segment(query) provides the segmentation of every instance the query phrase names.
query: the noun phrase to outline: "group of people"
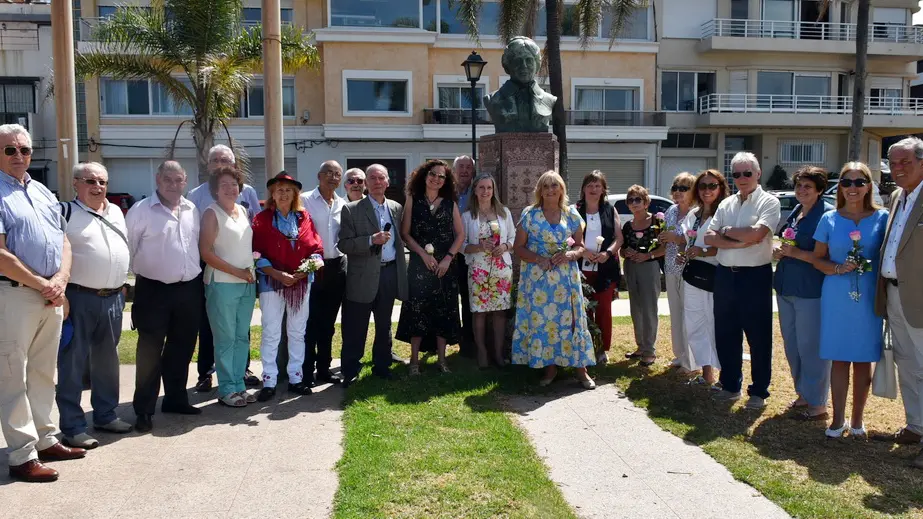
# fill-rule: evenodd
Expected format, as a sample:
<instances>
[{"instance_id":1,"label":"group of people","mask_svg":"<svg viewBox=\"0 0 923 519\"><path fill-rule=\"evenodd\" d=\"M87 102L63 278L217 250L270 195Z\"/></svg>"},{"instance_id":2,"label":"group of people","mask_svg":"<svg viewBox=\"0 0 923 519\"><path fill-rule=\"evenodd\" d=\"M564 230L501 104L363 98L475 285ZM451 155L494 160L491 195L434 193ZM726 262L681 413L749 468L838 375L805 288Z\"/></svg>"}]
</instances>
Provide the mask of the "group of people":
<instances>
[{"instance_id":1,"label":"group of people","mask_svg":"<svg viewBox=\"0 0 923 519\"><path fill-rule=\"evenodd\" d=\"M320 164L316 189L302 193L303 183L283 171L268 181L265 208L238 168L232 150L219 144L208 152L208 180L186 194L187 175L178 161L163 161L156 174L156 192L132 206L127 215L106 200L108 173L100 163L82 163L73 169L76 200L64 203L28 174L32 139L21 125L2 125L0 133L0 323L0 424L10 449L10 476L23 481L54 481L59 474L43 462L81 458L99 443L90 433L79 401L89 371L94 430L107 433L150 432L162 382L162 413L199 414L187 393L188 368L199 340L197 391L210 391L216 373L218 403L235 408L275 398L279 379L277 357L284 329L287 336L287 391L308 396L319 382L352 385L359 376L371 315L375 318L371 374L390 380L394 361L407 363L410 377L422 373L421 353L436 353L436 369L447 374L446 345L456 344L483 369L512 363L543 369L539 384L550 385L560 368L572 368L585 389L596 387L586 368L607 362L612 338L611 305L624 269L638 349L626 356L647 367L656 361L657 303L664 269L671 309L674 363L728 402L741 398L744 333L750 346L752 377L747 408L763 408L771 376L772 292L775 287L787 353L800 399L791 404L800 420L826 420L827 384L832 384L834 414L827 436L866 435L861 418L873 363L881 357L883 314L890 320L908 427L882 438L901 443L919 442L923 431L923 321L923 271L909 257L923 247L920 182L923 177L923 140L905 139L888 150L899 190L889 213L873 206L868 167L851 162L842 169L836 210L820 199L828 177L820 168L804 168L795 175L799 203L775 247L772 234L780 220L778 199L761 189L759 163L751 153L737 154L730 172L739 193L732 195L724 175L715 170L677 176L671 191L676 204L665 214L650 214L650 195L643 186L631 186L626 199L633 218L623 225L609 201L605 174L595 170L584 177L578 201L571 206L563 177L550 170L537 179L533 204L516 216L501 202L494 177L476 172L472 158L424 162L410 176L405 205L385 197L391 178L383 165L345 171L335 160ZM138 333L133 425L118 419L118 346L129 270L135 274L132 326ZM261 312L261 381L249 369L250 324L257 298ZM402 301L396 338L412 345L409 362L393 354L390 322L396 298ZM342 311L341 372L330 370L336 317ZM854 402L851 421L843 414L852 363ZM60 410L61 442L50 414L55 399ZM514 314L511 351L507 359L507 314ZM593 289L588 307L582 287L583 278ZM336 194L345 176L347 199Z\"/></svg>"}]
</instances>

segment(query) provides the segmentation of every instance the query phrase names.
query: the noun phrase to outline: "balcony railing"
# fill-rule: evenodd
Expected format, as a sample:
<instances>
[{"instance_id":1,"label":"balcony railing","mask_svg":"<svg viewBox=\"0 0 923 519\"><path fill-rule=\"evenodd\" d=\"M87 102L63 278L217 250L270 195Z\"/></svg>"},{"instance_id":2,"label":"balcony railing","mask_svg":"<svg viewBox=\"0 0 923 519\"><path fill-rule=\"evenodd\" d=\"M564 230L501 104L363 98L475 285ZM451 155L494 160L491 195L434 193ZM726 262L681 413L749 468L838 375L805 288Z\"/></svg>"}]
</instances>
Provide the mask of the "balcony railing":
<instances>
[{"instance_id":1,"label":"balcony railing","mask_svg":"<svg viewBox=\"0 0 923 519\"><path fill-rule=\"evenodd\" d=\"M699 98L698 112L702 114L716 113L801 114L841 115L852 114L852 96L795 95L741 94L711 94ZM867 97L865 114L870 115L907 115L916 116L923 115L923 98Z\"/></svg>"},{"instance_id":2,"label":"balcony railing","mask_svg":"<svg viewBox=\"0 0 923 519\"><path fill-rule=\"evenodd\" d=\"M666 126L666 116L664 112L622 111L594 110L573 110L567 112L567 124L579 126L622 126L631 127L654 126Z\"/></svg>"},{"instance_id":3,"label":"balcony railing","mask_svg":"<svg viewBox=\"0 0 923 519\"><path fill-rule=\"evenodd\" d=\"M853 24L801 21L750 20L737 19L714 19L702 24L702 39L714 37L771 38L834 41L855 41L857 34L857 25ZM902 43L919 44L923 43L923 27L885 24L871 24L869 34L869 43Z\"/></svg>"},{"instance_id":4,"label":"balcony railing","mask_svg":"<svg viewBox=\"0 0 923 519\"><path fill-rule=\"evenodd\" d=\"M77 23L78 39L80 41L97 41L98 39L95 33L97 26L106 18L80 18ZM260 24L260 22L245 20L241 20L240 25L240 30L247 31ZM282 26L284 27L291 24L291 22L282 21Z\"/></svg>"},{"instance_id":5,"label":"balcony railing","mask_svg":"<svg viewBox=\"0 0 923 519\"><path fill-rule=\"evenodd\" d=\"M454 109L441 108L437 109L424 109L424 124L463 124L468 125L472 124L472 118L471 109ZM477 124L490 124L490 119L488 114L485 109L476 109Z\"/></svg>"}]
</instances>

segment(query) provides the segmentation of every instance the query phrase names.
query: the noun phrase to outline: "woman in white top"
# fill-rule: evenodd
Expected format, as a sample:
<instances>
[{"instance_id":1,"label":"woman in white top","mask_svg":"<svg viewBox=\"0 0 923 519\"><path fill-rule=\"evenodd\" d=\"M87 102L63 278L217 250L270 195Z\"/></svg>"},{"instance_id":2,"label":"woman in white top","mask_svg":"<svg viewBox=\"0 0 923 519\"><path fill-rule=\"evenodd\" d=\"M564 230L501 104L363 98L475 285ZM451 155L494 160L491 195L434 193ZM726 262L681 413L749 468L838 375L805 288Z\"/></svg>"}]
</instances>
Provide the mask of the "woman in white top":
<instances>
[{"instance_id":1,"label":"woman in white top","mask_svg":"<svg viewBox=\"0 0 923 519\"><path fill-rule=\"evenodd\" d=\"M469 303L474 323L474 338L477 348L477 360L481 369L488 366L488 356L485 341L486 316L491 315L493 332L493 360L499 366L504 366L506 362L503 355L506 326L505 312L511 307L512 265L511 253L516 231L510 211L499 201L495 180L488 174L480 174L473 182L473 198L463 216L466 239L464 253L468 268Z\"/></svg>"},{"instance_id":2,"label":"woman in white top","mask_svg":"<svg viewBox=\"0 0 923 519\"><path fill-rule=\"evenodd\" d=\"M692 369L702 368L702 375L695 377L691 384L713 386L717 381L717 371L721 367L716 353L713 285L717 262L717 248L707 248L704 240L708 226L719 204L728 195L728 184L724 176L716 170L707 170L700 173L695 180L693 192L695 208L691 210L682 223L681 228L687 239L686 251L677 261L684 266L683 308L685 331L691 354L690 363Z\"/></svg>"},{"instance_id":3,"label":"woman in white top","mask_svg":"<svg viewBox=\"0 0 923 519\"><path fill-rule=\"evenodd\" d=\"M255 302L254 263L252 248L252 232L247 210L235 203L244 183L244 175L237 168L223 167L212 173L209 179L209 189L216 202L209 206L202 215L199 245L201 257L207 265L204 272L207 317L213 331L219 402L230 407L241 407L256 400L256 395L246 392L244 379L249 349L249 328Z\"/></svg>"}]
</instances>

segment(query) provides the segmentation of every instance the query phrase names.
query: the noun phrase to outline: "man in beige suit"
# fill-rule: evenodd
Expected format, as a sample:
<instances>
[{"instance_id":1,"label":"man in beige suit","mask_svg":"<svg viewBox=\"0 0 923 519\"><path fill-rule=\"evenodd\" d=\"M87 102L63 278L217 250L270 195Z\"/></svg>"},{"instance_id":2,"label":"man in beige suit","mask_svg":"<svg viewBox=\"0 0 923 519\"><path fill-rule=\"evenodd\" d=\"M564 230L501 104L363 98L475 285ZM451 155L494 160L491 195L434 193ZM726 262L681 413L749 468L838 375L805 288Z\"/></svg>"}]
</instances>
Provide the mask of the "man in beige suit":
<instances>
[{"instance_id":1,"label":"man in beige suit","mask_svg":"<svg viewBox=\"0 0 923 519\"><path fill-rule=\"evenodd\" d=\"M881 253L880 275L876 297L876 311L887 318L891 326L895 360L906 417L907 425L896 433L871 435L873 439L903 444L918 444L923 436L923 263L920 259L923 255L923 197L920 193L923 188L923 139L908 137L891 146L888 151L892 175L899 188L892 195L887 231ZM915 466L923 469L923 450L914 461Z\"/></svg>"},{"instance_id":2,"label":"man in beige suit","mask_svg":"<svg viewBox=\"0 0 923 519\"><path fill-rule=\"evenodd\" d=\"M385 192L390 183L387 169L374 163L366 169L367 197L347 204L342 210L338 247L347 257L346 290L342 316L342 370L344 388L349 386L358 376L365 347L370 314L374 314L375 334L373 345L373 374L386 379L391 378L390 367L392 360L391 314L395 299L406 300L408 294L404 248L399 231L403 207L396 202L385 198Z\"/></svg>"}]
</instances>

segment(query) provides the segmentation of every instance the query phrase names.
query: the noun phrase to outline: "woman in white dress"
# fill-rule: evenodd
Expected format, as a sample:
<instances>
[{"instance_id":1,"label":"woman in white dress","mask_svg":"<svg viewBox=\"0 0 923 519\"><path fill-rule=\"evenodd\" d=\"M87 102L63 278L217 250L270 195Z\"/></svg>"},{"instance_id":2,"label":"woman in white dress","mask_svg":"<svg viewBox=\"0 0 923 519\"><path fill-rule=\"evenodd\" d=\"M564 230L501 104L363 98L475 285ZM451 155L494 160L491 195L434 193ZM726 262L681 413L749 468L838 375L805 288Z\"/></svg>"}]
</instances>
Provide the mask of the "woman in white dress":
<instances>
[{"instance_id":1,"label":"woman in white dress","mask_svg":"<svg viewBox=\"0 0 923 519\"><path fill-rule=\"evenodd\" d=\"M681 259L684 264L683 275L684 284L683 299L685 331L690 350L693 370L701 366L702 374L692 379L691 384L714 386L717 381L717 371L721 367L716 353L713 285L717 262L717 249L705 246L705 232L719 204L728 195L728 184L724 176L716 170L705 170L696 177L693 192L695 207L686 217L681 226L687 240L687 248Z\"/></svg>"}]
</instances>

